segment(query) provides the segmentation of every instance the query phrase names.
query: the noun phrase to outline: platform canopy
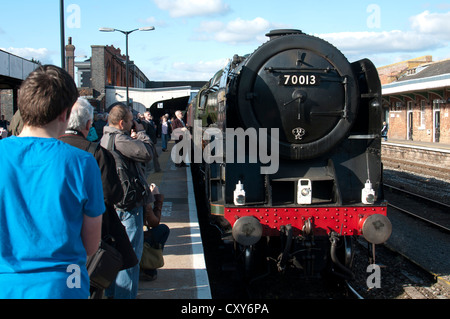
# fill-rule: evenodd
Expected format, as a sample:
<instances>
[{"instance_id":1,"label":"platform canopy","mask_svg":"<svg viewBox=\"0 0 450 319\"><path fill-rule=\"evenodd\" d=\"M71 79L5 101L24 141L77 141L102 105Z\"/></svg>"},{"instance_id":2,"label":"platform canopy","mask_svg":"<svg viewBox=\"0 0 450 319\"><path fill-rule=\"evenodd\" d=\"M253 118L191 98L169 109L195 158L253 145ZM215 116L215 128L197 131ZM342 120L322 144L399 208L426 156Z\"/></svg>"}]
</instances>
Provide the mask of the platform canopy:
<instances>
[{"instance_id":1,"label":"platform canopy","mask_svg":"<svg viewBox=\"0 0 450 319\"><path fill-rule=\"evenodd\" d=\"M22 82L38 65L37 63L28 60L17 56L5 51L0 50L0 89L13 89L19 87Z\"/></svg>"}]
</instances>

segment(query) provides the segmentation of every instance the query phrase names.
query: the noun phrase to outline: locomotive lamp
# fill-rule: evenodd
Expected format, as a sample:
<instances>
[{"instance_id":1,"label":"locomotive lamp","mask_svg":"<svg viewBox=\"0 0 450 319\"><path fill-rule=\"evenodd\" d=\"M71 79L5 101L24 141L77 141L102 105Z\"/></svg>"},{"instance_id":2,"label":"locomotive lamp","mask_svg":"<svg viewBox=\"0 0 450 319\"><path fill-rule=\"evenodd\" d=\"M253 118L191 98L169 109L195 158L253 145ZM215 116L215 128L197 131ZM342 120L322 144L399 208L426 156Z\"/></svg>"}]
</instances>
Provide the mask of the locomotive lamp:
<instances>
[{"instance_id":1,"label":"locomotive lamp","mask_svg":"<svg viewBox=\"0 0 450 319\"><path fill-rule=\"evenodd\" d=\"M312 202L312 189L311 180L307 179L300 179L298 182L297 200L298 204L311 204Z\"/></svg>"},{"instance_id":2,"label":"locomotive lamp","mask_svg":"<svg viewBox=\"0 0 450 319\"><path fill-rule=\"evenodd\" d=\"M369 181L371 180L367 180L365 184L365 186L362 190L361 200L363 204L373 204L375 201L375 192L372 188L372 183Z\"/></svg>"},{"instance_id":3,"label":"locomotive lamp","mask_svg":"<svg viewBox=\"0 0 450 319\"><path fill-rule=\"evenodd\" d=\"M234 200L234 204L238 206L243 205L245 205L245 196L244 185L242 184L241 183L240 179L237 185L236 183L236 188L234 191L234 197L233 195Z\"/></svg>"}]
</instances>

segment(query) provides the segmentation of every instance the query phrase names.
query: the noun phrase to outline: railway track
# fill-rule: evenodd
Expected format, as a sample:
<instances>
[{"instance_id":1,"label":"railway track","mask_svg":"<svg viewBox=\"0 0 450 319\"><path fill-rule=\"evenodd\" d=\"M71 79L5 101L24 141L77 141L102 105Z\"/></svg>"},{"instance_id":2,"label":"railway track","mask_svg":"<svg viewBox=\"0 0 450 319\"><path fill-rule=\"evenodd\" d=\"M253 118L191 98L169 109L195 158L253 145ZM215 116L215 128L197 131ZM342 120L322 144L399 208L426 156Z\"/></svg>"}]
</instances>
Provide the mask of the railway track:
<instances>
[{"instance_id":1,"label":"railway track","mask_svg":"<svg viewBox=\"0 0 450 319\"><path fill-rule=\"evenodd\" d=\"M405 207L405 203L395 201L395 204L390 202L387 205L403 213L420 220L444 232L450 233L450 205L416 194L394 186L385 184L384 186L391 191L402 195L403 198L408 198L408 201L412 201L422 206L415 206L411 207L411 202Z\"/></svg>"},{"instance_id":2,"label":"railway track","mask_svg":"<svg viewBox=\"0 0 450 319\"><path fill-rule=\"evenodd\" d=\"M450 250L450 210L448 204L423 196L416 194L421 188L416 188L411 192L400 188L385 184L385 197L389 203L388 215L393 225L394 231L385 246L401 255L429 273L436 281L444 286L446 290L450 289L450 262L447 257ZM428 294L424 290L423 294Z\"/></svg>"}]
</instances>

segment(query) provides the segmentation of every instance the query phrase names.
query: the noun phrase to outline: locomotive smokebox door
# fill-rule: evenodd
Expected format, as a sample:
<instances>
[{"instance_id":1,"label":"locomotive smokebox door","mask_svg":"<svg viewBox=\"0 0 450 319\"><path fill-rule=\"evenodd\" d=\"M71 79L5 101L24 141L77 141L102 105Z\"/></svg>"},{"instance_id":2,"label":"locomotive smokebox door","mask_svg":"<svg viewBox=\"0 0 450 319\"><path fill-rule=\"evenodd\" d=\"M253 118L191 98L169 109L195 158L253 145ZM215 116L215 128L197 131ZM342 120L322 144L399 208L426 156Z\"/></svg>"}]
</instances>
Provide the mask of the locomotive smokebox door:
<instances>
[{"instance_id":1,"label":"locomotive smokebox door","mask_svg":"<svg viewBox=\"0 0 450 319\"><path fill-rule=\"evenodd\" d=\"M240 118L245 127L261 128L280 127L280 156L287 159L295 160L316 158L332 150L346 135L352 126L356 116L359 104L359 89L349 62L335 47L321 39L291 31L282 37L280 31L271 36L271 40L258 49L258 53L246 60L240 72L239 87L236 87L237 102Z\"/></svg>"}]
</instances>

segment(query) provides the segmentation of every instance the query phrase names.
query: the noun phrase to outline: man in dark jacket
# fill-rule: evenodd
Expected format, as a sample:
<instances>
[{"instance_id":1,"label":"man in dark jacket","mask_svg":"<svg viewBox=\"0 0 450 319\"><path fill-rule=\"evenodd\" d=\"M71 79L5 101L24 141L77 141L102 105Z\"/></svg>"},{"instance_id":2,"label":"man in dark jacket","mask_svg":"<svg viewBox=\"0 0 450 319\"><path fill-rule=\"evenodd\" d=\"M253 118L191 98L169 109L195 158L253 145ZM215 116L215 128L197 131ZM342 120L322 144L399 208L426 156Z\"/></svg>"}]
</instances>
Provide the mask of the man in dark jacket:
<instances>
[{"instance_id":1,"label":"man in dark jacket","mask_svg":"<svg viewBox=\"0 0 450 319\"><path fill-rule=\"evenodd\" d=\"M126 160L131 174L137 172L141 181L144 175L141 165L151 161L153 153L150 139L145 132L143 125L133 120L133 115L130 109L124 105L116 105L110 110L108 120L109 126L105 126L103 136L101 140L101 145L109 150L110 146L116 153L120 153L120 158ZM144 234L143 230L144 222L144 209L149 203L153 203L155 199L148 188L148 184L143 186L149 191L142 199L134 203L133 207L116 207L116 211L119 217L126 229L128 236L138 258L139 261L142 255L144 242ZM108 296L114 296L115 299L135 299L138 291L139 277L139 264L133 267L119 272L115 283L105 291Z\"/></svg>"},{"instance_id":2,"label":"man in dark jacket","mask_svg":"<svg viewBox=\"0 0 450 319\"><path fill-rule=\"evenodd\" d=\"M157 139L156 126L149 111L146 111L141 119L141 123L144 127L146 133L149 137L153 144L152 146L153 150L153 160L147 163L144 168L145 172L145 176L147 179L153 168L155 172L160 172L161 170L156 149Z\"/></svg>"},{"instance_id":3,"label":"man in dark jacket","mask_svg":"<svg viewBox=\"0 0 450 319\"><path fill-rule=\"evenodd\" d=\"M114 158L111 153L96 143L89 142L86 138L93 121L93 108L87 100L83 98L79 98L72 109L67 129L65 133L59 139L75 147L88 151L93 144L95 148L94 156L100 168L106 212L103 216L102 229L102 238L106 238L110 235L115 241L116 247L122 255L124 264L122 269L126 269L134 266L139 262L132 247L125 229L117 215L114 206L123 196L123 192L119 178L116 171L116 167ZM97 295L99 291L94 291ZM90 292L94 292L92 288Z\"/></svg>"}]
</instances>

